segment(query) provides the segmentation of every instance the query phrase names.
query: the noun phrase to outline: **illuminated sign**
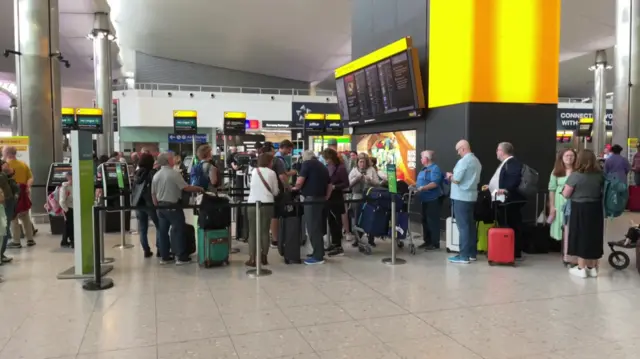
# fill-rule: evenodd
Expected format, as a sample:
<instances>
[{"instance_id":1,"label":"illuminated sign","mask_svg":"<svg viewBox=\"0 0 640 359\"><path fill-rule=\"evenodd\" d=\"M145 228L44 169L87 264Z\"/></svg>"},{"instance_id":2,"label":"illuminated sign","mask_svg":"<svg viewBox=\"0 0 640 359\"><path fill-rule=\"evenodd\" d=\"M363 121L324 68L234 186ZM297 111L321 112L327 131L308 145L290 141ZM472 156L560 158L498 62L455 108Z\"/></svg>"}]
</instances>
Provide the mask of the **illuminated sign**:
<instances>
[{"instance_id":1,"label":"illuminated sign","mask_svg":"<svg viewBox=\"0 0 640 359\"><path fill-rule=\"evenodd\" d=\"M63 133L71 133L69 132L76 129L75 110L72 108L62 108L61 113L62 129Z\"/></svg>"},{"instance_id":2,"label":"illuminated sign","mask_svg":"<svg viewBox=\"0 0 640 359\"><path fill-rule=\"evenodd\" d=\"M177 111L173 111L174 127L174 134L179 135L197 135L197 111L175 110Z\"/></svg>"},{"instance_id":3,"label":"illuminated sign","mask_svg":"<svg viewBox=\"0 0 640 359\"><path fill-rule=\"evenodd\" d=\"M369 66L394 55L407 50L413 45L410 37L406 37L388 45L362 57L340 67L335 70L335 78L339 78L351 73Z\"/></svg>"},{"instance_id":4,"label":"illuminated sign","mask_svg":"<svg viewBox=\"0 0 640 359\"><path fill-rule=\"evenodd\" d=\"M77 130L90 132L98 134L103 134L103 113L102 109L98 108L78 108L75 110L76 118L76 126Z\"/></svg>"},{"instance_id":5,"label":"illuminated sign","mask_svg":"<svg viewBox=\"0 0 640 359\"><path fill-rule=\"evenodd\" d=\"M224 112L223 129L223 133L226 135L245 135L247 127L246 120L246 112Z\"/></svg>"},{"instance_id":6,"label":"illuminated sign","mask_svg":"<svg viewBox=\"0 0 640 359\"><path fill-rule=\"evenodd\" d=\"M245 127L246 129L255 130L260 128L260 122L257 120L245 120Z\"/></svg>"}]
</instances>

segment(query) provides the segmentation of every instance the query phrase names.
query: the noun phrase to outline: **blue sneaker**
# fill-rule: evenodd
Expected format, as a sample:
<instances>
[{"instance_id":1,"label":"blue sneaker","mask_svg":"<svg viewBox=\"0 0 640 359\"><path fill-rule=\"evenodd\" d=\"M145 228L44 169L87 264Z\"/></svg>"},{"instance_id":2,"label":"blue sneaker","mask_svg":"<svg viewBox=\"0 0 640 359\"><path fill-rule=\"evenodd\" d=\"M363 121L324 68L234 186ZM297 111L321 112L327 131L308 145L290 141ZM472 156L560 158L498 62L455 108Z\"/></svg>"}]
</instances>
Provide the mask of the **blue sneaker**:
<instances>
[{"instance_id":1,"label":"blue sneaker","mask_svg":"<svg viewBox=\"0 0 640 359\"><path fill-rule=\"evenodd\" d=\"M323 260L318 260L314 258L311 257L304 260L304 264L309 265L323 264L326 262Z\"/></svg>"},{"instance_id":2,"label":"blue sneaker","mask_svg":"<svg viewBox=\"0 0 640 359\"><path fill-rule=\"evenodd\" d=\"M457 255L455 256L449 257L448 260L450 263L463 264L469 264L470 262L468 258L464 258Z\"/></svg>"}]
</instances>

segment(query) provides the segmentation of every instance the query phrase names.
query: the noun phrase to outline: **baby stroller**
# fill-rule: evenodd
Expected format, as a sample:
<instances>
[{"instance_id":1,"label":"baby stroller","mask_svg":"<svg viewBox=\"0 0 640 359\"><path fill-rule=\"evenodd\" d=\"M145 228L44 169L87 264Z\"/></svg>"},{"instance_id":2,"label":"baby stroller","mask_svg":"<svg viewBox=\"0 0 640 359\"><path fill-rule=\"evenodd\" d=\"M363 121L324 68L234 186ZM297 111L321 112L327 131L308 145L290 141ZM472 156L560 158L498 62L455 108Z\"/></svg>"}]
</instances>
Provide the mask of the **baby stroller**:
<instances>
[{"instance_id":1,"label":"baby stroller","mask_svg":"<svg viewBox=\"0 0 640 359\"><path fill-rule=\"evenodd\" d=\"M398 194L389 193L388 189L377 187L368 189L365 195L365 202L362 206L354 227L356 234L355 240L360 252L371 255L372 247L375 247L375 238L385 238L391 236L390 222L391 220L391 200L395 201L396 205L396 230L399 234L397 244L399 248L403 248L404 244L403 240L408 232L409 221L406 204L403 196L409 192L408 185L402 181L398 181L397 186ZM414 248L412 253L416 252L412 242L410 248ZM366 234L367 240L362 240Z\"/></svg>"},{"instance_id":2,"label":"baby stroller","mask_svg":"<svg viewBox=\"0 0 640 359\"><path fill-rule=\"evenodd\" d=\"M609 241L607 245L611 248L611 253L608 258L609 265L618 270L624 270L630 265L630 258L628 254L620 249L635 249L637 245L638 239L640 239L640 226L632 222L632 226L628 230L624 238L618 241Z\"/></svg>"}]
</instances>

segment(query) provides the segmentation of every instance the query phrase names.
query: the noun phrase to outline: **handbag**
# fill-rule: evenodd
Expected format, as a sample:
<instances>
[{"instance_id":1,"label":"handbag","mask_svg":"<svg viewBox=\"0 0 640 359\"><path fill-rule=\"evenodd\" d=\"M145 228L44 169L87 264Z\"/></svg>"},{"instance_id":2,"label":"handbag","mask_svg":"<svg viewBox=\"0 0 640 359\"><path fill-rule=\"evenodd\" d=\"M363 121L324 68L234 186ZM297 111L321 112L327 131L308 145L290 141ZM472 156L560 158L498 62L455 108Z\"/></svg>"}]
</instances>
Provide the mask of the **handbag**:
<instances>
[{"instance_id":1,"label":"handbag","mask_svg":"<svg viewBox=\"0 0 640 359\"><path fill-rule=\"evenodd\" d=\"M146 180L145 182L135 185L132 192L131 201L131 205L135 207L136 205L137 207L140 202L141 197L142 199L142 195L146 186Z\"/></svg>"}]
</instances>

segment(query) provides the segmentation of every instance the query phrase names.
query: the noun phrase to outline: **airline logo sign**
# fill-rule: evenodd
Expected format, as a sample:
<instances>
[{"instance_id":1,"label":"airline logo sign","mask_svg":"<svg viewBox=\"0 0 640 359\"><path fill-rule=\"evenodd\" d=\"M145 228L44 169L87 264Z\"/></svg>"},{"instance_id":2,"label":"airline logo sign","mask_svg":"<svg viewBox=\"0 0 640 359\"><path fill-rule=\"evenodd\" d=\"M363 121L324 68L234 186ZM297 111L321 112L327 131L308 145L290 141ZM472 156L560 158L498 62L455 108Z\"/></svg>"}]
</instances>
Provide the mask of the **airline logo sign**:
<instances>
[{"instance_id":1,"label":"airline logo sign","mask_svg":"<svg viewBox=\"0 0 640 359\"><path fill-rule=\"evenodd\" d=\"M572 131L578 129L580 119L587 118L593 118L593 111L590 109L558 109L557 114L557 131ZM612 129L613 111L607 108L606 113L606 129L608 130Z\"/></svg>"}]
</instances>

